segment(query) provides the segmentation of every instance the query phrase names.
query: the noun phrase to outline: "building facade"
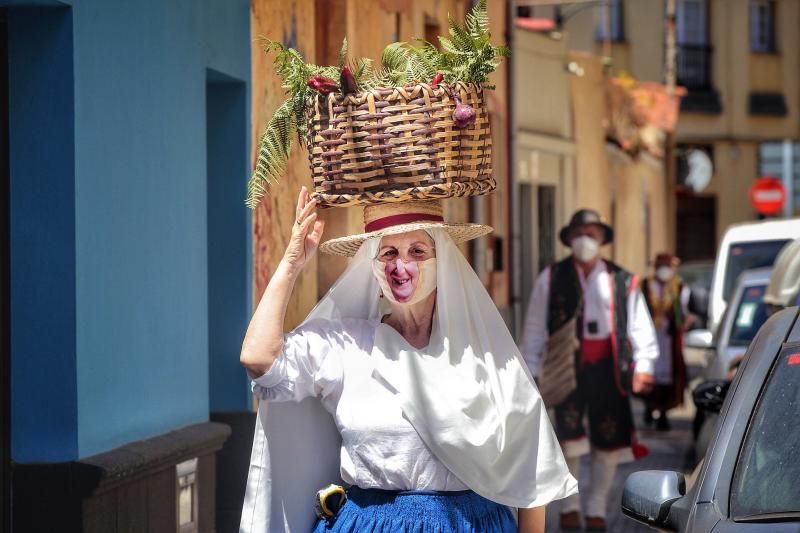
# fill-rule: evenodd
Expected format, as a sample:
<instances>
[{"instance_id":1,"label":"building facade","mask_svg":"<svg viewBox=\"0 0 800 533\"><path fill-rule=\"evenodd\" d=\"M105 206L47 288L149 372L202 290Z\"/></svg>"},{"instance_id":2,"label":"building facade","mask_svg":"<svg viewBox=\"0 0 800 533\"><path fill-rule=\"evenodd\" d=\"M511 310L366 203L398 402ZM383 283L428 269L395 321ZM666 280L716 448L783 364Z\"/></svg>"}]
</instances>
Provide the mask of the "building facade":
<instances>
[{"instance_id":1,"label":"building facade","mask_svg":"<svg viewBox=\"0 0 800 533\"><path fill-rule=\"evenodd\" d=\"M668 97L663 86L614 77L598 54L570 49L571 37L557 27L555 20L540 17L536 11L527 11L517 18L513 35L514 171L516 213L515 240L517 319L522 320L536 278L542 269L569 254L570 250L559 241L558 233L576 209L591 208L599 212L615 230L615 241L603 249L604 255L634 272L647 273L652 255L671 248L670 226L675 222L670 207L670 190L668 176L668 133L674 126L678 96Z\"/></svg>"},{"instance_id":2,"label":"building facade","mask_svg":"<svg viewBox=\"0 0 800 533\"><path fill-rule=\"evenodd\" d=\"M229 414L250 413L249 385L237 359L250 307L250 236L248 215L242 205L249 170L250 8L248 1L140 2L16 0L0 2L2 74L2 198L10 218L3 224L2 349L3 531L215 531L218 512L215 485L228 471L217 454L230 434Z\"/></svg>"},{"instance_id":3,"label":"building facade","mask_svg":"<svg viewBox=\"0 0 800 533\"><path fill-rule=\"evenodd\" d=\"M790 217L800 215L800 64L796 58L800 45L800 3L796 0L675 0L676 75L678 84L686 88L675 137L674 172L672 179L675 185L675 251L686 259L708 259L714 256L718 239L730 224L759 218L750 202L748 192L756 178L769 175L782 179L787 192L787 200L781 216ZM578 9L562 7L563 27L569 35L570 47L597 54L609 54L614 71L631 73L636 79L665 81L665 2L654 0L609 0L607 25L605 8ZM704 161L710 162L712 170L708 180L704 176Z\"/></svg>"}]
</instances>

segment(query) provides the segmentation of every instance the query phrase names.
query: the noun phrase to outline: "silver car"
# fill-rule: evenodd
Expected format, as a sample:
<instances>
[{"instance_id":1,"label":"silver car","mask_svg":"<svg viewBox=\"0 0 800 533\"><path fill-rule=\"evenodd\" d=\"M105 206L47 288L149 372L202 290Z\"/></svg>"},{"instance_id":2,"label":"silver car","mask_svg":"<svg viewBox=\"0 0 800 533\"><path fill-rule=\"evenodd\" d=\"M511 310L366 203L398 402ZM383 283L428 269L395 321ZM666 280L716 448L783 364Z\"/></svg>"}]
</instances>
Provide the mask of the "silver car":
<instances>
[{"instance_id":1,"label":"silver car","mask_svg":"<svg viewBox=\"0 0 800 533\"><path fill-rule=\"evenodd\" d=\"M722 319L717 333L714 337L715 344L711 348L704 375L705 379L729 379L757 332L767 319L767 308L763 301L772 269L771 267L745 271L739 278Z\"/></svg>"},{"instance_id":2,"label":"silver car","mask_svg":"<svg viewBox=\"0 0 800 533\"><path fill-rule=\"evenodd\" d=\"M800 533L800 416L800 320L797 306L773 315L760 330L751 344L732 382L717 382L720 386L707 386L694 397L699 407L719 410L719 421L708 451L694 483L688 490L682 473L671 471L642 471L631 474L625 483L621 505L624 515L661 530L700 533Z\"/></svg>"},{"instance_id":3,"label":"silver car","mask_svg":"<svg viewBox=\"0 0 800 533\"><path fill-rule=\"evenodd\" d=\"M707 354L706 365L703 375L706 381L723 380L731 380L749 345L768 317L767 307L763 300L771 273L771 267L745 271L739 277L712 343L712 336L708 331L696 330L688 332L686 342L688 347L705 349ZM693 426L695 439L694 446L695 457L700 458L704 456L717 419L716 414L697 410Z\"/></svg>"}]
</instances>

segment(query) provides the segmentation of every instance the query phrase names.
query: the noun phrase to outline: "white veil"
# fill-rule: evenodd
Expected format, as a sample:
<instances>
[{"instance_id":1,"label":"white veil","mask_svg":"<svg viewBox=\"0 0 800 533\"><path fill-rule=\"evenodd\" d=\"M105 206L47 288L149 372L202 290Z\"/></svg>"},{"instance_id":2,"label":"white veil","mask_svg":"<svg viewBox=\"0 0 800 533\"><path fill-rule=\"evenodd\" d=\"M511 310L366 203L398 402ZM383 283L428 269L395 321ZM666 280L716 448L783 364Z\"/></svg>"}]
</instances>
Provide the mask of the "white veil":
<instances>
[{"instance_id":1,"label":"white veil","mask_svg":"<svg viewBox=\"0 0 800 533\"><path fill-rule=\"evenodd\" d=\"M424 354L405 344L397 344L398 336L381 335L385 328L376 329L374 376L396 395L405 415L431 450L463 483L488 499L514 507L540 506L577 492L577 481L570 475L539 394L514 341L482 283L445 230L431 229L437 252L437 302L430 344ZM263 533L275 531L310 532L314 518L311 511L316 490L339 478L339 439L331 417L315 399L295 404L260 404L240 531L244 533ZM378 238L366 241L338 280L305 320L348 318L377 319L381 314L378 283L372 272L371 262L377 252Z\"/></svg>"}]
</instances>

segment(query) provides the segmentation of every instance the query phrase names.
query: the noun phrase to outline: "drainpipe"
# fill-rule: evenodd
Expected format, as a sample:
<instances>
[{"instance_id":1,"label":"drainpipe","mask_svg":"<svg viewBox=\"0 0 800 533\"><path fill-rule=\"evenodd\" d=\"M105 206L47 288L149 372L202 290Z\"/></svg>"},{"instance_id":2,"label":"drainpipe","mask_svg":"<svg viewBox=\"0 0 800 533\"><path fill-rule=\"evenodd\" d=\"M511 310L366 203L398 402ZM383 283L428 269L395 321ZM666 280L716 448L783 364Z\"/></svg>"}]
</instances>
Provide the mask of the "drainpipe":
<instances>
[{"instance_id":1,"label":"drainpipe","mask_svg":"<svg viewBox=\"0 0 800 533\"><path fill-rule=\"evenodd\" d=\"M794 198L793 154L793 144L791 139L784 139L783 143L782 158L782 173L783 183L786 194L786 199L784 205L784 217L791 218L794 216Z\"/></svg>"},{"instance_id":2,"label":"drainpipe","mask_svg":"<svg viewBox=\"0 0 800 533\"><path fill-rule=\"evenodd\" d=\"M521 228L516 157L517 153L517 123L515 109L515 101L514 82L515 78L514 65L514 55L507 62L506 78L508 113L507 127L508 183L509 204L508 219L510 263L509 268L509 293L510 299L512 335L516 338L522 332L523 311L521 307L521 260ZM515 28L515 0L507 0L506 43L513 51L513 40Z\"/></svg>"}]
</instances>

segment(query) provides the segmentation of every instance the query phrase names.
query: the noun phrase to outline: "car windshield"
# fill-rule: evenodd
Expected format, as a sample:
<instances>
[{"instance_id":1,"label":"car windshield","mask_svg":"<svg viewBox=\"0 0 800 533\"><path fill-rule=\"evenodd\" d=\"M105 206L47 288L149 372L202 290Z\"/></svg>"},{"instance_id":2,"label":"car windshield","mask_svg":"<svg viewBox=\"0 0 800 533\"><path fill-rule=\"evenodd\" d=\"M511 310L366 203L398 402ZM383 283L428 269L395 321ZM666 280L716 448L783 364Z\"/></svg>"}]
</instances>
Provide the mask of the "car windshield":
<instances>
[{"instance_id":1,"label":"car windshield","mask_svg":"<svg viewBox=\"0 0 800 533\"><path fill-rule=\"evenodd\" d=\"M761 515L789 513L800 511L800 444L800 352L800 348L789 346L780 354L757 404L736 468L731 496L731 513L738 519L754 519Z\"/></svg>"},{"instance_id":2,"label":"car windshield","mask_svg":"<svg viewBox=\"0 0 800 533\"><path fill-rule=\"evenodd\" d=\"M768 317L767 308L763 300L767 285L755 285L744 288L744 292L735 313L734 320L731 330L729 345L736 346L747 346Z\"/></svg>"},{"instance_id":3,"label":"car windshield","mask_svg":"<svg viewBox=\"0 0 800 533\"><path fill-rule=\"evenodd\" d=\"M773 264L775 259L782 248L789 241L786 239L781 240L734 243L730 245L724 280L723 293L723 299L727 302L740 274L746 270L769 266Z\"/></svg>"}]
</instances>

